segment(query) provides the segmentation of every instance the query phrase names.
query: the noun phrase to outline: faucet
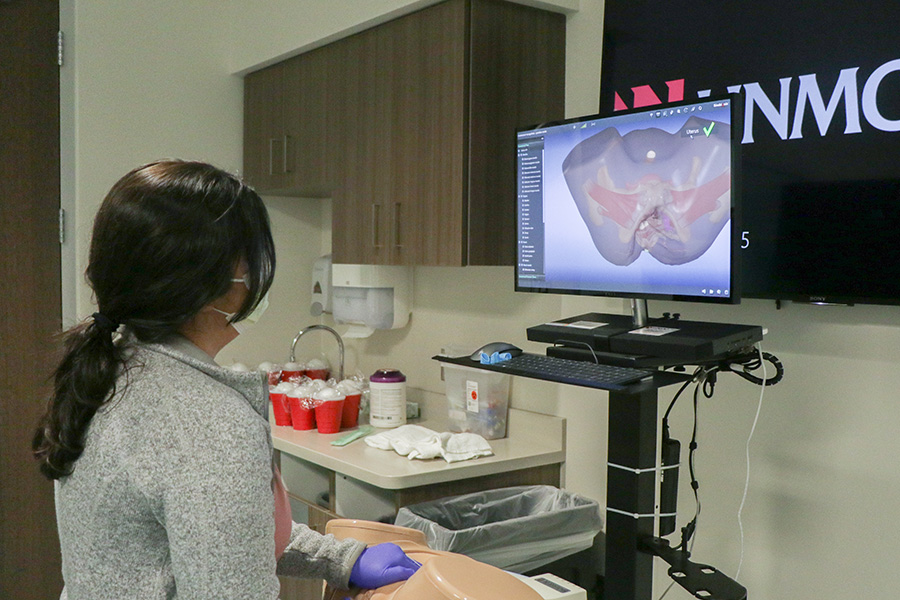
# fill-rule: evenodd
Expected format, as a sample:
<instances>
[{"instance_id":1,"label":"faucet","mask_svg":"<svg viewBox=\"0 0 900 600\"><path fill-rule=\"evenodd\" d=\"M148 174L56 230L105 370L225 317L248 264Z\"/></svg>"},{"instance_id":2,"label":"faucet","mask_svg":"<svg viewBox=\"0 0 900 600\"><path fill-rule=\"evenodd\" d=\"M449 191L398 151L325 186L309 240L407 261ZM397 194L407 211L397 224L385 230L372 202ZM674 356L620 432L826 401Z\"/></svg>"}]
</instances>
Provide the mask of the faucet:
<instances>
[{"instance_id":1,"label":"faucet","mask_svg":"<svg viewBox=\"0 0 900 600\"><path fill-rule=\"evenodd\" d=\"M302 336L311 331L316 330L324 330L329 332L334 336L337 341L339 349L339 361L340 361L338 382L344 380L344 345L341 336L333 329L327 326L318 324L314 324L306 327L300 331L293 340L290 353L290 362L295 362L295 349L296 345Z\"/></svg>"}]
</instances>

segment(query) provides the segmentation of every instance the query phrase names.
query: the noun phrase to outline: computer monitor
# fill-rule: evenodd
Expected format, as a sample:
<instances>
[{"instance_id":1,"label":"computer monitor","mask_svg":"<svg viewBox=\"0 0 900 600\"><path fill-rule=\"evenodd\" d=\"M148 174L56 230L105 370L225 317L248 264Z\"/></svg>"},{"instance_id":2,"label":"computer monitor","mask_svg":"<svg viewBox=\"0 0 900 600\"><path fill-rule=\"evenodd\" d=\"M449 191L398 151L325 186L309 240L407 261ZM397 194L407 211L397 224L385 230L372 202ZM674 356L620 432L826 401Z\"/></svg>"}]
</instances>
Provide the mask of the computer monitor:
<instances>
[{"instance_id":1,"label":"computer monitor","mask_svg":"<svg viewBox=\"0 0 900 600\"><path fill-rule=\"evenodd\" d=\"M517 130L517 212L518 242L515 287L519 291L724 303L739 302L739 238L740 142L741 96L729 95L605 115L592 115Z\"/></svg>"}]
</instances>

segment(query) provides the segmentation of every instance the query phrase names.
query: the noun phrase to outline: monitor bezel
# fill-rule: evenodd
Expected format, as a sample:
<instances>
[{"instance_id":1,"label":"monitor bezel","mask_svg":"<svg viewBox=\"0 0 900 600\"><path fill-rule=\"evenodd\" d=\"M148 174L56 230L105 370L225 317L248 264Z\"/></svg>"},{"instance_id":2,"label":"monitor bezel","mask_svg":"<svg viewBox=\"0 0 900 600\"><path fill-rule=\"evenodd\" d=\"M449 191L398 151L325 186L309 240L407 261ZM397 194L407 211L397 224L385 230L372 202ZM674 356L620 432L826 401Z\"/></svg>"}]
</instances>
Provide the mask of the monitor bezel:
<instances>
[{"instance_id":1,"label":"monitor bezel","mask_svg":"<svg viewBox=\"0 0 900 600\"><path fill-rule=\"evenodd\" d=\"M536 286L532 285L524 286L520 284L520 267L518 246L520 238L520 207L517 184L515 201L516 225L516 257L514 279L515 292L544 293L598 297L707 303L730 305L739 304L741 299L741 181L741 133L743 129L743 94L727 93L678 102L667 103L663 106L649 106L611 112L586 115L516 128L514 143L518 144L520 133L611 117L617 117L668 110L703 103L729 101L731 116L731 197L730 292L728 296L699 296L664 293L635 293L624 291L587 290ZM518 161L515 175L518 183Z\"/></svg>"}]
</instances>

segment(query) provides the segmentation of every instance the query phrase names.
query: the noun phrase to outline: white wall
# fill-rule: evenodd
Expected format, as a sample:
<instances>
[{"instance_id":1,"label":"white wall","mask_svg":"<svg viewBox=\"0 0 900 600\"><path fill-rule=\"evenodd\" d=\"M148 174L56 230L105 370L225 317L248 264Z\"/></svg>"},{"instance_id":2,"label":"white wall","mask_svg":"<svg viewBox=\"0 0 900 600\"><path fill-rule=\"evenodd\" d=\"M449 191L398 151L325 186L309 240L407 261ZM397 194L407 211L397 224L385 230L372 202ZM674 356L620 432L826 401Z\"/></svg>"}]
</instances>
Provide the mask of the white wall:
<instances>
[{"instance_id":1,"label":"white wall","mask_svg":"<svg viewBox=\"0 0 900 600\"><path fill-rule=\"evenodd\" d=\"M226 17L214 1L184 3L173 0L155 0L151 2L121 2L114 0L63 0L60 4L67 56L61 77L61 98L63 154L63 204L74 208L75 218L68 221L75 226L63 250L69 265L74 265L75 273L65 273L68 312L64 317L67 323L92 311L90 294L82 282L92 220L100 201L114 182L133 167L160 158L173 157L207 160L234 172L241 167L242 105L242 80L228 69Z\"/></svg>"},{"instance_id":2,"label":"white wall","mask_svg":"<svg viewBox=\"0 0 900 600\"><path fill-rule=\"evenodd\" d=\"M900 583L894 559L900 549L892 524L900 520L900 469L893 457L900 454L900 410L897 405L900 371L900 307L825 308L790 304L778 311L773 302L752 300L727 308L651 303L651 312L678 311L686 318L761 324L770 330L762 347L782 359L788 372L783 383L767 390L752 445L750 490L742 516L745 539L741 580L755 600L835 600L858 596L890 598ZM81 279L91 218L103 194L117 177L139 162L163 156L203 157L231 169L239 168L241 152L241 83L234 75L365 24L422 4L406 0L341 1L279 0L261 5L249 1L177 3L171 0L136 3L107 0L63 0L74 22L71 88L62 108L70 115L71 162L63 176L78 213L77 273L67 275L78 283L78 316L91 313L90 297ZM417 268L412 323L402 330L377 333L365 341L347 341L347 369L367 373L386 364L402 368L414 386L442 391L438 365L429 358L447 344L469 348L501 338L537 352L542 346L525 341L525 326L589 311L623 312L623 301L515 294L510 268ZM703 507L693 556L734 575L741 555L737 515L745 478L745 447L761 391L734 375L721 377L714 398L700 400L698 472ZM255 329L220 354L221 362L283 360L295 331L316 320L308 316L308 281L313 260L330 246L330 205L325 201L268 198L280 257L270 311ZM606 396L601 393L525 380L514 381L513 405L569 418L567 487L605 502ZM582 0L568 19L567 110L569 116L596 111L598 94L602 1ZM690 432L690 400L684 397L673 412L673 433L686 445ZM683 480L679 526L693 514L693 501ZM299 352L333 352L326 338ZM659 562L655 598L669 583ZM667 598L690 598L677 587ZM662 409L675 390L661 393ZM572 10L573 2L556 2L562 10Z\"/></svg>"}]
</instances>

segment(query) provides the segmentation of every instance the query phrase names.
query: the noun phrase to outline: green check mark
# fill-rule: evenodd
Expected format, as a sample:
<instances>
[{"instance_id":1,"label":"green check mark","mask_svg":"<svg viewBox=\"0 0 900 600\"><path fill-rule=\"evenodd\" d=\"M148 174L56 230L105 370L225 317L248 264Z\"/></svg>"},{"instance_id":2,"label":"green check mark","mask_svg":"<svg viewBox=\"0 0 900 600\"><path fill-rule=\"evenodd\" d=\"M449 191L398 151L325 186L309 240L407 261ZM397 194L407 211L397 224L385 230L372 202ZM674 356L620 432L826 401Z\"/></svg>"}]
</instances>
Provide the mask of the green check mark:
<instances>
[{"instance_id":1,"label":"green check mark","mask_svg":"<svg viewBox=\"0 0 900 600\"><path fill-rule=\"evenodd\" d=\"M711 134L715 124L715 122L710 122L708 126L703 128L703 131L708 138Z\"/></svg>"}]
</instances>

